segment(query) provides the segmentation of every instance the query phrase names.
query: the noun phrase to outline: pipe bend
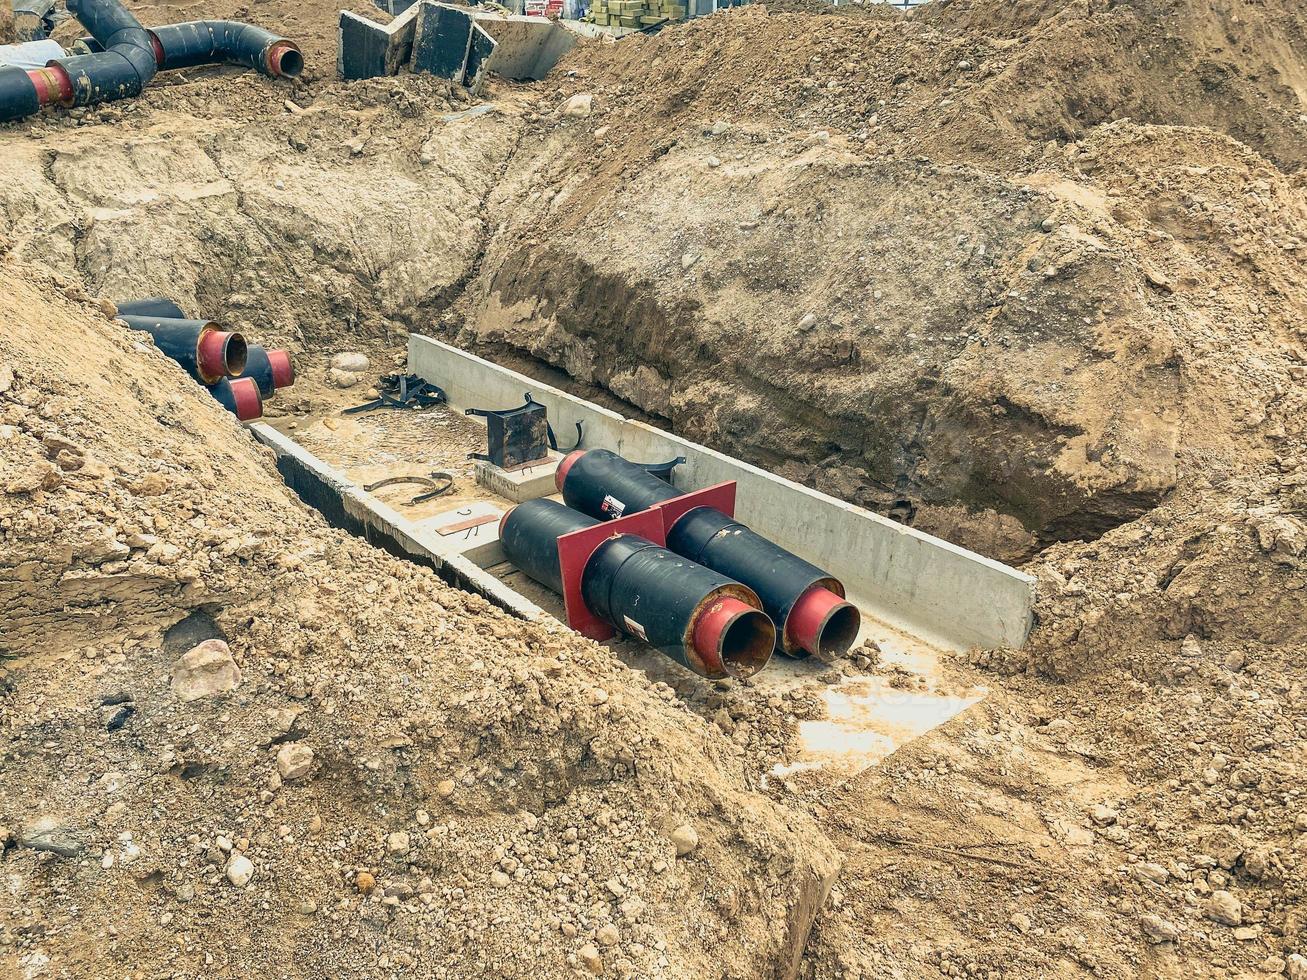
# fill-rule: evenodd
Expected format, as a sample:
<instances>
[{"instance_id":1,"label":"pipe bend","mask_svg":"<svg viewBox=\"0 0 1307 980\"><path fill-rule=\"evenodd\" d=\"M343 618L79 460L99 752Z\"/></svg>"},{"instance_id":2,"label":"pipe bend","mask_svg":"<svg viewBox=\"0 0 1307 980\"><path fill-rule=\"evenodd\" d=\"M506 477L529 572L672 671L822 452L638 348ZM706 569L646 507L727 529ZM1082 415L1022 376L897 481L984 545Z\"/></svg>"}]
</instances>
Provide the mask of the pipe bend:
<instances>
[{"instance_id":1,"label":"pipe bend","mask_svg":"<svg viewBox=\"0 0 1307 980\"><path fill-rule=\"evenodd\" d=\"M160 27L153 31L162 52L160 63L162 69L184 68L207 64L228 63L252 68L270 77L297 77L302 71L303 59L297 46L290 40L254 25L235 21L212 20L188 22Z\"/></svg>"}]
</instances>

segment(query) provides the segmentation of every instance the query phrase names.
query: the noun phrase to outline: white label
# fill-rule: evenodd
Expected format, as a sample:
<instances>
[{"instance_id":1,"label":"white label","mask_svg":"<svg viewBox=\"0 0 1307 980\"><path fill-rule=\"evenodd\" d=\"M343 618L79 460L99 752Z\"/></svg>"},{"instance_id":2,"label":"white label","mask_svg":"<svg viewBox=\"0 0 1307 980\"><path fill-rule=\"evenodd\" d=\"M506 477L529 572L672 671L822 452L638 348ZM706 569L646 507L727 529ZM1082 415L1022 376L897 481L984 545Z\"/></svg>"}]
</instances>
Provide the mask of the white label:
<instances>
[{"instance_id":1,"label":"white label","mask_svg":"<svg viewBox=\"0 0 1307 980\"><path fill-rule=\"evenodd\" d=\"M614 518L619 518L623 515L625 507L625 503L609 495L605 495L601 504L601 512L610 515Z\"/></svg>"},{"instance_id":2,"label":"white label","mask_svg":"<svg viewBox=\"0 0 1307 980\"><path fill-rule=\"evenodd\" d=\"M643 626L639 623L627 616L623 616L625 627L627 632L643 641L648 642L647 635Z\"/></svg>"}]
</instances>

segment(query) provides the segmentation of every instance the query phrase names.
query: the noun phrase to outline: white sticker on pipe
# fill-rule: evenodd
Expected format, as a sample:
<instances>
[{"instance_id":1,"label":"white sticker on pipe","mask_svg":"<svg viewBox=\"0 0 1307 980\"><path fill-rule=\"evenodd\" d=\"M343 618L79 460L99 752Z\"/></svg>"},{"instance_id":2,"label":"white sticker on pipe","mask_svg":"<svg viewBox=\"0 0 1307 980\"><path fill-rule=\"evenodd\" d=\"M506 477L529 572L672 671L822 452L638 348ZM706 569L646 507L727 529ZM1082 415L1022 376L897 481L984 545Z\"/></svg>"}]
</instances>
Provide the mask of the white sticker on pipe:
<instances>
[{"instance_id":1,"label":"white sticker on pipe","mask_svg":"<svg viewBox=\"0 0 1307 980\"><path fill-rule=\"evenodd\" d=\"M629 617L624 615L623 618L626 632L637 637L643 641L648 642L647 634L643 626Z\"/></svg>"},{"instance_id":2,"label":"white sticker on pipe","mask_svg":"<svg viewBox=\"0 0 1307 980\"><path fill-rule=\"evenodd\" d=\"M625 508L625 503L609 495L605 495L601 504L601 512L614 518L619 518L623 515Z\"/></svg>"}]
</instances>

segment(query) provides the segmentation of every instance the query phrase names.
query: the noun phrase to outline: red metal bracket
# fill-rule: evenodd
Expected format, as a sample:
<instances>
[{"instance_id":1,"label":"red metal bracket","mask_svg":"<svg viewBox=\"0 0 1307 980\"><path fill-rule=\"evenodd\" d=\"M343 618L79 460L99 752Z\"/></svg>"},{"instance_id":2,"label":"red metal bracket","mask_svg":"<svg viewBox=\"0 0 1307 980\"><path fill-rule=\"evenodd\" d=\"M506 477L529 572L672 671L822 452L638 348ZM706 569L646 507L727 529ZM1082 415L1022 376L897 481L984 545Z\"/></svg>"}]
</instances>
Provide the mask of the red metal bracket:
<instances>
[{"instance_id":1,"label":"red metal bracket","mask_svg":"<svg viewBox=\"0 0 1307 980\"><path fill-rule=\"evenodd\" d=\"M691 510L700 507L710 507L721 511L729 517L733 517L736 497L736 481L728 481L657 503L652 509L662 512L664 538L678 520Z\"/></svg>"},{"instance_id":2,"label":"red metal bracket","mask_svg":"<svg viewBox=\"0 0 1307 980\"><path fill-rule=\"evenodd\" d=\"M568 626L591 639L602 641L616 634L615 628L592 613L585 605L581 591L582 572L593 553L608 538L622 534L633 534L665 547L664 516L655 508L562 535L557 540L559 563Z\"/></svg>"}]
</instances>

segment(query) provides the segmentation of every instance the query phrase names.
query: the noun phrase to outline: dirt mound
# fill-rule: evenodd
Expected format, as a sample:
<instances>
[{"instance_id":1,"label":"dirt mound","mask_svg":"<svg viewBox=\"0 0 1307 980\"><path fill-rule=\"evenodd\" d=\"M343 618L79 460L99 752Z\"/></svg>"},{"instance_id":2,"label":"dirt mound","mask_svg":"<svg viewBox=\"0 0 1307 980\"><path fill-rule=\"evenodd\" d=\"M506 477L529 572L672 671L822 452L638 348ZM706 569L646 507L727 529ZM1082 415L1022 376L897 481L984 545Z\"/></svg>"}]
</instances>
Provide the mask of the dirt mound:
<instances>
[{"instance_id":1,"label":"dirt mound","mask_svg":"<svg viewBox=\"0 0 1307 980\"><path fill-rule=\"evenodd\" d=\"M433 975L526 976L600 963L615 975L766 976L793 960L836 864L813 823L746 791L739 759L671 696L568 631L524 625L417 568L330 529L289 494L263 450L178 368L87 304L50 299L57 284L7 261L0 346L0 516L6 539L0 582L9 668L0 691L5 733L0 842L7 876L0 956L4 972L161 973L316 976L341 970L410 969ZM200 676L228 682L194 699L181 654L206 637L225 640L235 661Z\"/></svg>"}]
</instances>

